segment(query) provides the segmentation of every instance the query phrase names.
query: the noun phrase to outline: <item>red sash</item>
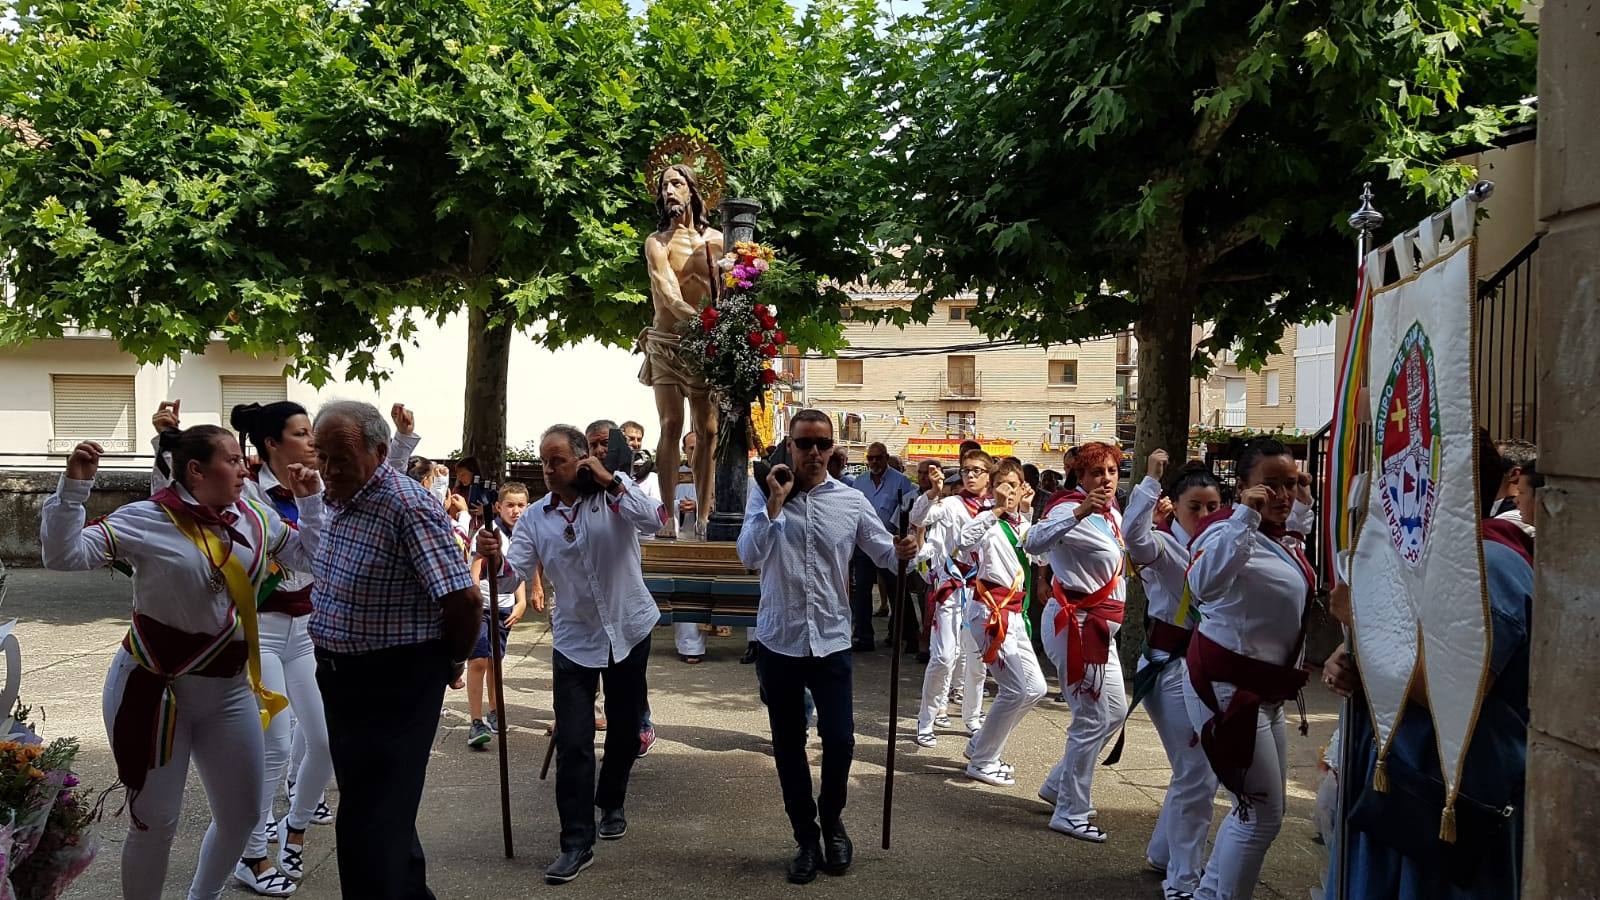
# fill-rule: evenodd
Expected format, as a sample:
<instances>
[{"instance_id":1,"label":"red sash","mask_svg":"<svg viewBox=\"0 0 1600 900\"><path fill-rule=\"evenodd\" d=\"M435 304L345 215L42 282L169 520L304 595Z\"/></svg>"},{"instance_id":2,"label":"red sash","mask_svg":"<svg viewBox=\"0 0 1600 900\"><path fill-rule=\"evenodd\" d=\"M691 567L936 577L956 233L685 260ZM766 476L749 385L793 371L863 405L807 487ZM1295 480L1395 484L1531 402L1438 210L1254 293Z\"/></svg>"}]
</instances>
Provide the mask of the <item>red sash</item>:
<instances>
[{"instance_id":1,"label":"red sash","mask_svg":"<svg viewBox=\"0 0 1600 900\"><path fill-rule=\"evenodd\" d=\"M1087 677L1100 672L1108 661L1111 648L1111 624L1123 623L1125 609L1123 601L1115 599L1115 593L1120 583L1120 573L1113 575L1110 581L1095 592L1087 594L1067 589L1057 580L1052 580L1052 591L1059 607L1053 626L1056 634L1067 633L1067 662L1066 685L1074 685L1094 699L1099 697L1099 679ZM1077 615L1080 611L1085 614L1084 622L1080 624Z\"/></svg>"},{"instance_id":2,"label":"red sash","mask_svg":"<svg viewBox=\"0 0 1600 900\"><path fill-rule=\"evenodd\" d=\"M969 586L973 585L973 573L976 567L956 561L951 561L963 578L948 578L936 585L928 593L926 621L932 623L930 628L937 628L937 618L934 613L941 604L964 585Z\"/></svg>"},{"instance_id":3,"label":"red sash","mask_svg":"<svg viewBox=\"0 0 1600 900\"><path fill-rule=\"evenodd\" d=\"M1022 612L1026 595L1025 589L999 585L980 578L976 583L975 594L988 610L988 618L984 625L985 642L982 657L985 664L994 665L1008 632L1009 614Z\"/></svg>"},{"instance_id":4,"label":"red sash","mask_svg":"<svg viewBox=\"0 0 1600 900\"><path fill-rule=\"evenodd\" d=\"M227 678L237 676L246 666L248 652L247 643L229 638L237 628L232 618L224 632L214 635L187 633L135 612L132 626L122 645L138 664L129 672L123 694L113 720L112 749L119 779L130 789L130 800L144 786L148 771L157 765L164 746L170 748L176 709L169 701L170 684L182 675Z\"/></svg>"},{"instance_id":5,"label":"red sash","mask_svg":"<svg viewBox=\"0 0 1600 900\"><path fill-rule=\"evenodd\" d=\"M1245 774L1253 761L1260 704L1268 702L1282 702L1295 698L1309 677L1304 670L1292 665L1277 665L1236 653L1213 641L1197 630L1190 644L1186 658L1191 682L1198 697L1214 715L1200 730L1200 743L1219 781L1239 798L1242 819L1247 813L1250 799L1243 791ZM1226 709L1222 709L1212 685L1219 681L1233 684L1237 689ZM1298 642L1293 658L1299 658Z\"/></svg>"}]
</instances>

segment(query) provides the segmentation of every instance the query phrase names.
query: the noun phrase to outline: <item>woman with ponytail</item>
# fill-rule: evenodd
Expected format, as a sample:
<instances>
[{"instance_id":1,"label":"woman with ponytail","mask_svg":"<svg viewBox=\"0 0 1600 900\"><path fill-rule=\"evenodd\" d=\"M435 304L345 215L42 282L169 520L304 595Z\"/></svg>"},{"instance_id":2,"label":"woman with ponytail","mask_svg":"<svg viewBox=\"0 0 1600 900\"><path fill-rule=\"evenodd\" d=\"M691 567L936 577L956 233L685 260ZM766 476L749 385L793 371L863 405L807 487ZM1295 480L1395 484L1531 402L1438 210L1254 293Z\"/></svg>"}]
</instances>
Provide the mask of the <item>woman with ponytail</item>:
<instances>
[{"instance_id":1,"label":"woman with ponytail","mask_svg":"<svg viewBox=\"0 0 1600 900\"><path fill-rule=\"evenodd\" d=\"M190 900L218 898L257 821L264 769L263 726L284 708L284 697L262 684L256 598L271 585L273 565L308 568L320 542L322 512L321 483L314 468L290 464L282 473L301 527L290 527L274 508L241 496L248 474L238 442L223 428L206 425L163 432L157 445L173 479L146 502L131 503L87 525L84 510L103 449L90 441L74 449L56 494L45 503L41 520L42 561L52 570L75 571L111 566L133 575L133 623L112 662L103 694L104 716L118 775L128 791L129 833L121 855L121 896L135 900L160 899L191 757L198 768L213 815L188 894Z\"/></svg>"},{"instance_id":2,"label":"woman with ponytail","mask_svg":"<svg viewBox=\"0 0 1600 900\"><path fill-rule=\"evenodd\" d=\"M1203 463L1192 462L1181 468L1163 494L1161 480L1168 464L1167 452L1157 449L1148 459L1145 478L1132 491L1125 521L1129 558L1138 566L1147 601L1147 647L1138 664L1132 706L1143 700L1171 765L1171 780L1145 856L1152 866L1166 873L1163 885L1165 900L1188 900L1199 887L1217 782L1203 751L1196 744L1183 693L1188 671L1184 659L1199 612L1198 599L1185 587L1190 558L1189 543L1202 521L1221 506L1220 483Z\"/></svg>"},{"instance_id":3,"label":"woman with ponytail","mask_svg":"<svg viewBox=\"0 0 1600 900\"><path fill-rule=\"evenodd\" d=\"M1297 697L1307 678L1301 667L1307 614L1315 577L1304 552L1303 537L1289 525L1302 484L1294 461L1282 443L1264 437L1248 443L1236 461L1240 502L1201 521L1186 582L1194 596L1204 599L1205 616L1195 630L1186 655L1189 677L1183 688L1190 721L1216 777L1235 797L1234 809L1220 827L1195 898L1245 900L1253 895L1267 849L1282 827L1287 770L1284 702Z\"/></svg>"},{"instance_id":4,"label":"woman with ponytail","mask_svg":"<svg viewBox=\"0 0 1600 900\"><path fill-rule=\"evenodd\" d=\"M312 582L309 560L301 566L275 565L276 589L259 601L262 680L268 689L287 696L291 714L273 718L265 737L264 776L258 787L258 817L235 870L235 878L254 892L267 896L288 896L304 873L305 832L309 824L330 824L334 815L323 801L323 791L334 775L321 695L316 684L314 650L307 630ZM273 510L293 528L298 522L296 503L287 485L292 469L317 465L311 422L303 406L285 400L264 405L253 403L234 406L229 424L254 447L261 463L242 488L250 499ZM389 455L390 464L404 466L417 442L410 413L397 404L392 412L398 430ZM163 403L152 421L161 435L169 434L178 424L179 401ZM287 773L291 807L281 823L274 820L273 805ZM163 460L159 453L153 483L161 483ZM280 844L275 861L268 853L269 838Z\"/></svg>"}]
</instances>

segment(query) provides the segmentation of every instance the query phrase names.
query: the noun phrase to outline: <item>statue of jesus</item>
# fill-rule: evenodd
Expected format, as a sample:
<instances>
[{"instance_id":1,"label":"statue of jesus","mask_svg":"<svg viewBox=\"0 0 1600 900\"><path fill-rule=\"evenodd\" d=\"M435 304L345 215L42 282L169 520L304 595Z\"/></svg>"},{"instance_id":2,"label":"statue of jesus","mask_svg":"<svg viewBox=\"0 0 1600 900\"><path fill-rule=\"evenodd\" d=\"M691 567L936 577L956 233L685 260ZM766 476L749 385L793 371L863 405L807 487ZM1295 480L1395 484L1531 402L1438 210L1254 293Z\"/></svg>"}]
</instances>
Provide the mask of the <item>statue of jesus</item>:
<instances>
[{"instance_id":1,"label":"statue of jesus","mask_svg":"<svg viewBox=\"0 0 1600 900\"><path fill-rule=\"evenodd\" d=\"M724 251L722 232L709 227L706 207L691 166L679 164L664 169L655 186L659 229L646 238L644 249L654 310L653 324L641 333L638 345L645 357L639 376L641 382L653 389L660 420L656 467L669 484L679 467L679 446L684 424L684 405L687 400L697 448L688 462L693 472L697 507L695 528L702 536L713 505L714 449L716 445L717 417L710 387L701 375L678 355L682 327L715 299L719 271L717 263Z\"/></svg>"}]
</instances>

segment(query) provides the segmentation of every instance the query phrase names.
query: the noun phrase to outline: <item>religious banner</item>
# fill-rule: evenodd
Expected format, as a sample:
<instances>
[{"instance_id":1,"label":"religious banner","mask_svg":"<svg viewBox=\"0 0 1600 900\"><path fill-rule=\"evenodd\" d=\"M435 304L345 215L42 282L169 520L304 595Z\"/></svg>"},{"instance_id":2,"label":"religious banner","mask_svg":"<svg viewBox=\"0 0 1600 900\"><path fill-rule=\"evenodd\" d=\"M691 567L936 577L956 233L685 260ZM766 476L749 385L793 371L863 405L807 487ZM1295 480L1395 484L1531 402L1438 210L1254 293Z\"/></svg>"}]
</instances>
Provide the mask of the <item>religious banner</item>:
<instances>
[{"instance_id":1,"label":"religious banner","mask_svg":"<svg viewBox=\"0 0 1600 900\"><path fill-rule=\"evenodd\" d=\"M1478 713L1489 657L1488 603L1483 579L1475 432L1474 315L1471 206L1463 200L1451 210L1457 241L1440 241L1433 218L1423 221L1414 238L1402 234L1392 245L1401 276L1391 285L1377 284L1384 269L1382 251L1370 255L1364 268L1372 292L1366 303L1366 417L1372 436L1363 510L1354 524L1353 557L1349 573L1354 620L1354 641L1379 746L1374 788L1387 790L1385 758L1414 680L1424 676L1447 792L1440 837L1453 841L1454 804L1466 748Z\"/></svg>"},{"instance_id":2,"label":"religious banner","mask_svg":"<svg viewBox=\"0 0 1600 900\"><path fill-rule=\"evenodd\" d=\"M908 439L903 455L907 462L924 459L940 459L957 460L960 451L961 439L912 437ZM980 441L982 450L996 458L1015 455L1015 442L1008 439L985 439Z\"/></svg>"}]
</instances>

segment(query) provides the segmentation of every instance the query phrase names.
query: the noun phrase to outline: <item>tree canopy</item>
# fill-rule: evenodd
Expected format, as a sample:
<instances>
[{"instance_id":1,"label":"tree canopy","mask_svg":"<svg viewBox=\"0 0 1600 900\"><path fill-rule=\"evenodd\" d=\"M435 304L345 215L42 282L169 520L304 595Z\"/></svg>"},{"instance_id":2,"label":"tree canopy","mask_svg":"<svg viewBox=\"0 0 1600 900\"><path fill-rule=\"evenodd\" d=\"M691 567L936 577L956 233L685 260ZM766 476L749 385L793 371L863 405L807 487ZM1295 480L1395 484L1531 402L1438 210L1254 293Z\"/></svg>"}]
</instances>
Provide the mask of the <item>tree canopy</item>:
<instances>
[{"instance_id":1,"label":"tree canopy","mask_svg":"<svg viewBox=\"0 0 1600 900\"><path fill-rule=\"evenodd\" d=\"M402 355L418 318L472 311L466 447L493 465L503 445L505 358L512 328L538 326L538 339L554 347L588 337L625 345L639 332L650 312L640 245L656 218L642 169L652 144L674 131L699 135L722 151L738 189L764 201L764 237L813 274L817 288L783 298L791 335L818 346L837 339L838 298L820 289L825 279L853 280L870 265L867 238L886 188L867 189L860 164L885 126L860 70L880 23L869 0L827 0L798 15L781 0L753 0L737 7L700 0L659 0L636 18L617 0L385 0L327 6L284 0L85 0L40 2L0 51L0 114L30 122L49 143L35 147L0 129L0 245L10 250L5 273L17 296L0 310L0 343L59 335L67 325L108 330L142 362L202 351L213 336L252 353L288 349L296 370L317 381L342 362L349 377L377 379L376 347Z\"/></svg>"},{"instance_id":2,"label":"tree canopy","mask_svg":"<svg viewBox=\"0 0 1600 900\"><path fill-rule=\"evenodd\" d=\"M1188 415L1187 380L1215 351L1237 343L1243 363L1258 362L1274 347L1286 324L1324 317L1349 302L1354 277L1347 218L1362 180L1390 183L1381 198L1395 222L1463 187L1470 174L1447 158L1528 114L1517 102L1534 91L1535 39L1515 0L1382 0L1126 3L1109 0L930 0L925 15L903 19L890 40L884 87L901 119L886 153L896 191L883 241L906 249L877 273L880 279L904 278L920 289L923 316L935 299L973 289L981 298L973 318L986 333L1059 343L1097 336L1135 324L1140 339L1140 451L1183 445ZM1216 330L1191 360L1192 325L1210 321Z\"/></svg>"}]
</instances>

